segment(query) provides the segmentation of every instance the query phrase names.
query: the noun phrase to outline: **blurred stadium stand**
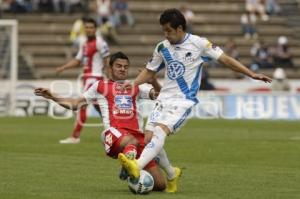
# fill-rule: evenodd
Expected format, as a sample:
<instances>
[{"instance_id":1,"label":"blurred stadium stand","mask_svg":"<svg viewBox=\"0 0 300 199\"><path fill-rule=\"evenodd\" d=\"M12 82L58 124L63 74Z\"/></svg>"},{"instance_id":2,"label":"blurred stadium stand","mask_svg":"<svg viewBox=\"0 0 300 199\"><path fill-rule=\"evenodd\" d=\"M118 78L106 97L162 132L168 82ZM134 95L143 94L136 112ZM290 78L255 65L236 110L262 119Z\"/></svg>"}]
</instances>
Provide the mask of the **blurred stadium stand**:
<instances>
[{"instance_id":1,"label":"blurred stadium stand","mask_svg":"<svg viewBox=\"0 0 300 199\"><path fill-rule=\"evenodd\" d=\"M15 18L19 20L20 64L20 78L55 78L55 67L64 63L73 56L76 51L71 50L71 44L69 41L69 32L73 23L76 19L81 17L80 13L74 14L42 14L34 13L14 15L5 13L3 18ZM223 46L229 37L234 38L241 56L241 61L248 66L251 62L250 49L254 41L245 39L242 33L240 25L240 16L245 10L245 0L188 0L184 3L189 3L190 7L195 13L195 19L193 27L194 33L208 38L218 45ZM154 47L162 38L162 33L158 21L159 15L164 9L174 7L179 8L183 1L178 0L152 0L146 2L142 0L132 0L128 2L137 24L133 27L125 26L118 29L119 36L118 41L118 45L111 45L111 51L113 52L121 50L128 54L134 67L141 67L151 57ZM290 14L285 14L278 16L271 16L270 20L265 22L259 21L258 26L259 37L272 46L276 45L278 36L284 35L288 37L293 59L297 69L290 69L286 71L288 78L300 78L300 16L299 7L296 0L279 0L284 12ZM209 73L212 78L238 78L237 74L223 68L209 68ZM78 70L65 71L60 77L69 78L74 78L78 76ZM131 77L137 74L137 70L131 69ZM263 71L270 75L273 73L270 69Z\"/></svg>"}]
</instances>

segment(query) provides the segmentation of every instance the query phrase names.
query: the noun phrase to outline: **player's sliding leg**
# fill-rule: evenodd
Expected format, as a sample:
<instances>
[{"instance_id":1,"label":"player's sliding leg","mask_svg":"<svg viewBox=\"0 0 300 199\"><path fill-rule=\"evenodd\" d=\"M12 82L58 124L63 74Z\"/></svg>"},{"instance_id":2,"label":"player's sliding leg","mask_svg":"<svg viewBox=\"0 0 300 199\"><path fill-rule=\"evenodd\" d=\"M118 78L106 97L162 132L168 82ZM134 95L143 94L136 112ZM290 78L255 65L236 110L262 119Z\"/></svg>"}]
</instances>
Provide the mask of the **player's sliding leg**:
<instances>
[{"instance_id":1,"label":"player's sliding leg","mask_svg":"<svg viewBox=\"0 0 300 199\"><path fill-rule=\"evenodd\" d=\"M159 126L156 126L153 131L153 135L151 140L145 147L143 151L138 160L131 160L127 158L124 154L120 153L118 156L119 160L120 160L122 165L128 172L132 177L137 178L139 177L140 171L143 168L153 159L154 159L163 147L168 132L165 132L162 128L166 129L167 127L163 125Z\"/></svg>"},{"instance_id":2,"label":"player's sliding leg","mask_svg":"<svg viewBox=\"0 0 300 199\"><path fill-rule=\"evenodd\" d=\"M131 144L128 145L124 147L126 148L123 149L123 153L127 158L132 160L136 158L137 153L137 149L135 145ZM119 177L122 180L127 180L127 179L129 176L128 172L127 171L127 170L122 167L120 172Z\"/></svg>"}]
</instances>

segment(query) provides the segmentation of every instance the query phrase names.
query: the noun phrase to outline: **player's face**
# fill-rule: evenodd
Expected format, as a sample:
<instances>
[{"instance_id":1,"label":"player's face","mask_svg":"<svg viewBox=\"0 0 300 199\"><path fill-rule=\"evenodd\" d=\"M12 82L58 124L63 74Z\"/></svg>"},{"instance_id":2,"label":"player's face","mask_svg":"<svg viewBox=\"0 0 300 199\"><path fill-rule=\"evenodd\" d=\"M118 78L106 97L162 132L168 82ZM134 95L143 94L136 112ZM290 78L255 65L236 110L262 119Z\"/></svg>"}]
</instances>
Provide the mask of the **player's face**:
<instances>
[{"instance_id":1,"label":"player's face","mask_svg":"<svg viewBox=\"0 0 300 199\"><path fill-rule=\"evenodd\" d=\"M178 43L180 40L181 42L182 30L181 26L180 26L175 29L170 26L170 23L169 23L162 25L162 27L164 34L165 38L172 44Z\"/></svg>"},{"instance_id":2,"label":"player's face","mask_svg":"<svg viewBox=\"0 0 300 199\"><path fill-rule=\"evenodd\" d=\"M96 28L93 23L85 23L85 31L86 35L88 38L95 37L96 33Z\"/></svg>"},{"instance_id":3,"label":"player's face","mask_svg":"<svg viewBox=\"0 0 300 199\"><path fill-rule=\"evenodd\" d=\"M124 59L116 59L113 64L111 68L110 66L111 72L111 76L113 80L126 80L128 76L129 64L128 60Z\"/></svg>"}]
</instances>

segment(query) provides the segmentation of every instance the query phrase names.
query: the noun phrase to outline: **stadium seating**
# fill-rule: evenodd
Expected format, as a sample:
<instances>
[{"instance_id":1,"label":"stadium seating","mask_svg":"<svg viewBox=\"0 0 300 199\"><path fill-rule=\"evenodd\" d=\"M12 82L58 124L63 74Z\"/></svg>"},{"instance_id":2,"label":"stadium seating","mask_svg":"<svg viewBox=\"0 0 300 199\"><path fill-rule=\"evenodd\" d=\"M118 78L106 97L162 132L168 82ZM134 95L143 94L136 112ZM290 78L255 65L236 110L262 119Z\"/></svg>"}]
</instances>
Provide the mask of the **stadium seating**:
<instances>
[{"instance_id":1,"label":"stadium seating","mask_svg":"<svg viewBox=\"0 0 300 199\"><path fill-rule=\"evenodd\" d=\"M55 67L64 63L74 55L76 51L71 49L71 45L68 39L70 30L73 22L80 17L80 14L66 15L68 14L32 14L20 15L14 16L6 14L5 18L17 18L20 22L20 38L21 51L30 57L36 76L40 78L51 78L55 77ZM200 0L189 0L184 3L189 3L196 16L195 22L193 26L195 34L207 37L218 45L222 46L230 36L233 38L237 44L241 57L241 61L247 65L251 63L250 48L254 41L244 39L241 31L240 22L240 16L245 11L244 4L244 0L214 0L210 1ZM132 27L125 26L118 29L119 36L117 45L110 46L112 53L121 50L128 54L130 57L133 67L142 67L151 56L156 43L162 39L162 33L158 21L159 14L166 8L175 7L179 7L182 1L176 0L167 0L163 1L155 0L145 2L141 0L130 0L130 8L136 20L136 25ZM279 36L283 35L288 36L296 67L300 67L300 42L295 33L297 27L291 26L287 23L287 18L283 16L272 16L269 21L265 22L259 21L258 25L259 35L267 43L274 47ZM237 78L242 77L226 69L222 68L210 68L210 76L217 78ZM77 76L79 70L74 70L66 71L60 76L73 78ZM298 70L287 71L288 77L295 78L300 77L300 74ZM137 74L137 70L132 69L130 74L133 76ZM267 75L273 72L267 69ZM280 0L279 2L283 3L286 1Z\"/></svg>"}]
</instances>

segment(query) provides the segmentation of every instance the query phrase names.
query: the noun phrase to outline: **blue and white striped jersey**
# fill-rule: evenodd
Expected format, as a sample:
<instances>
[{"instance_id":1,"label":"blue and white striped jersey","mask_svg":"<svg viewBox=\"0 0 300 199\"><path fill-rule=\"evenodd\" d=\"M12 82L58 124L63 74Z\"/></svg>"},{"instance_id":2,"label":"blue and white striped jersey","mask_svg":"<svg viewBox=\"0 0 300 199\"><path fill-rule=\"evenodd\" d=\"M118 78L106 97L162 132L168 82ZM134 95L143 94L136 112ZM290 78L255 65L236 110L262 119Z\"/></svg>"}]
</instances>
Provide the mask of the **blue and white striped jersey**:
<instances>
[{"instance_id":1,"label":"blue and white striped jersey","mask_svg":"<svg viewBox=\"0 0 300 199\"><path fill-rule=\"evenodd\" d=\"M167 40L160 42L156 47L151 60L147 64L146 68L152 71L156 71L157 72L166 67L165 74L165 79L163 84L162 89L158 97L159 100L174 98L182 98L191 100L196 103L198 102L196 95L199 89L201 80L202 67L203 63L209 59L213 59L217 60L221 56L223 52L219 47L215 46L209 41L205 38L200 37L192 34L186 33L185 38L181 42L176 44L172 44Z\"/></svg>"}]
</instances>

